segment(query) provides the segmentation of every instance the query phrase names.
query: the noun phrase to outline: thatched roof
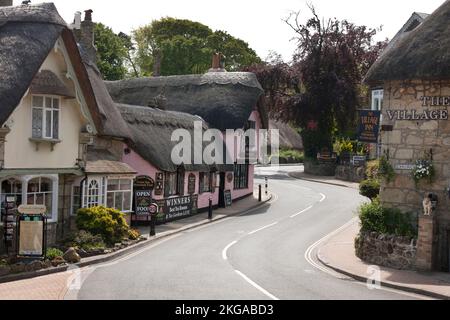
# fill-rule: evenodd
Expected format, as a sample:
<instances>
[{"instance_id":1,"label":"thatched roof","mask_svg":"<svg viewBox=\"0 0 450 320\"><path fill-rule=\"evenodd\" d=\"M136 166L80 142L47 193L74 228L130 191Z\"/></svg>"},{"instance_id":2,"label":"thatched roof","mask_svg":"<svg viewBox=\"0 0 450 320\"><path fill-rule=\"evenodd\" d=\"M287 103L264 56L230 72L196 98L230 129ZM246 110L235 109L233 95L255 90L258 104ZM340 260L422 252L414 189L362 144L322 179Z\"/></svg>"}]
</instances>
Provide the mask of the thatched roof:
<instances>
[{"instance_id":1,"label":"thatched roof","mask_svg":"<svg viewBox=\"0 0 450 320\"><path fill-rule=\"evenodd\" d=\"M100 149L89 148L88 150L86 167L84 172L91 174L134 174L137 172L127 164L120 161L113 156L108 150Z\"/></svg>"},{"instance_id":2,"label":"thatched roof","mask_svg":"<svg viewBox=\"0 0 450 320\"><path fill-rule=\"evenodd\" d=\"M101 115L103 126L100 134L107 136L131 139L131 134L126 123L121 116L119 111L115 103L110 96L103 80L100 72L95 64L88 60L87 56L83 53L83 60L95 97L96 103Z\"/></svg>"},{"instance_id":3,"label":"thatched roof","mask_svg":"<svg viewBox=\"0 0 450 320\"><path fill-rule=\"evenodd\" d=\"M48 94L57 95L69 98L75 98L75 93L69 88L58 78L56 74L49 70L42 70L36 74L30 86L31 93L36 94Z\"/></svg>"},{"instance_id":4,"label":"thatched roof","mask_svg":"<svg viewBox=\"0 0 450 320\"><path fill-rule=\"evenodd\" d=\"M406 32L393 43L391 43L385 51L370 69L365 79L367 83L388 80L421 79L450 79L450 0L446 0L434 13L429 16L418 26L410 32Z\"/></svg>"},{"instance_id":5,"label":"thatched roof","mask_svg":"<svg viewBox=\"0 0 450 320\"><path fill-rule=\"evenodd\" d=\"M64 21L59 15L54 5L50 3L43 4L12 7L0 7L0 122L4 123L17 106L30 85L34 77L66 25Z\"/></svg>"},{"instance_id":6,"label":"thatched roof","mask_svg":"<svg viewBox=\"0 0 450 320\"><path fill-rule=\"evenodd\" d=\"M270 119L269 124L270 129L274 129L279 130L279 147L282 148L290 149L303 150L303 142L301 137L298 131L297 131L287 123Z\"/></svg>"},{"instance_id":7,"label":"thatched roof","mask_svg":"<svg viewBox=\"0 0 450 320\"><path fill-rule=\"evenodd\" d=\"M109 91L113 99L119 103L147 106L149 105L200 116L212 127L222 130L243 128L251 113L258 106L258 101L263 92L262 88L253 73L239 72L209 72L201 75L189 75L132 79L110 82L106 82Z\"/></svg>"},{"instance_id":8,"label":"thatched roof","mask_svg":"<svg viewBox=\"0 0 450 320\"><path fill-rule=\"evenodd\" d=\"M134 106L121 104L118 106L123 118L127 123L132 134L132 138L133 142L131 146L137 153L150 163L159 169L164 171L173 172L177 171L177 166L171 160L172 149L177 143L171 141L171 137L174 130L179 129L185 129L190 132L191 137L194 137L194 121L201 121L203 125L204 130L208 128L205 122L199 117L183 113L172 111L165 111L149 107ZM232 166L209 166L205 164L194 165L186 164L181 166L187 171L209 171L213 169L224 171L228 170L232 172ZM194 163L194 152L192 152L192 159L191 163Z\"/></svg>"}]
</instances>

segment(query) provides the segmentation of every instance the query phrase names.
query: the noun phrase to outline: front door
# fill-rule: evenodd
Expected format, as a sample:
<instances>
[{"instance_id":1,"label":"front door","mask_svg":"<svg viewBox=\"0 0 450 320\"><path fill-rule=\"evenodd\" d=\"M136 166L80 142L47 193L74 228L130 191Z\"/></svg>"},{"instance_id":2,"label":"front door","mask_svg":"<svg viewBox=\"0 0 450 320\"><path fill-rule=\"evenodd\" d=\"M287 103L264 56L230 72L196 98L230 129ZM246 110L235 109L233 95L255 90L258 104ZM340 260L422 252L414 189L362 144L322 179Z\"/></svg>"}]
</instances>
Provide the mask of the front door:
<instances>
[{"instance_id":1,"label":"front door","mask_svg":"<svg viewBox=\"0 0 450 320\"><path fill-rule=\"evenodd\" d=\"M224 208L225 208L225 182L226 176L225 172L221 172L220 175L219 194L219 207Z\"/></svg>"}]
</instances>

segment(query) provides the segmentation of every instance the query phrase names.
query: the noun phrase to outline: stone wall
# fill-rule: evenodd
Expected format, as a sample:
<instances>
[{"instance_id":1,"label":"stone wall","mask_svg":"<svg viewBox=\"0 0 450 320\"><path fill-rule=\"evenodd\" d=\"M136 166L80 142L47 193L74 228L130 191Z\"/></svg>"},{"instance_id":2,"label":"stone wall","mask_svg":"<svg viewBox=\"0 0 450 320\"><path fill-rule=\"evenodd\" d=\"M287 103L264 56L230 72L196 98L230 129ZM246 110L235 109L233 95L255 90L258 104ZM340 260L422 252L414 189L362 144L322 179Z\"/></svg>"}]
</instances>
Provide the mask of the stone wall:
<instances>
[{"instance_id":1,"label":"stone wall","mask_svg":"<svg viewBox=\"0 0 450 320\"><path fill-rule=\"evenodd\" d=\"M304 172L308 174L320 176L333 176L335 175L336 165L334 162L314 162L305 160L304 165Z\"/></svg>"},{"instance_id":2,"label":"stone wall","mask_svg":"<svg viewBox=\"0 0 450 320\"><path fill-rule=\"evenodd\" d=\"M417 246L416 240L408 237L401 237L379 234L375 232L359 234L355 241L356 256L362 260L369 263L392 268L399 269L413 269L415 265Z\"/></svg>"},{"instance_id":3,"label":"stone wall","mask_svg":"<svg viewBox=\"0 0 450 320\"><path fill-rule=\"evenodd\" d=\"M411 170L407 169L396 169L396 176L393 182L388 183L382 182L380 195L383 205L396 207L406 212L423 213L422 201L425 195L431 192L436 193L440 201L434 214L436 218L437 230L441 230L435 240L438 248L436 268L440 270L448 270L448 253L449 247L446 230L450 227L450 201L447 189L450 184L450 122L447 118L443 120L423 119L419 120L415 119L405 120L405 112L416 112L420 114L426 110L438 112L448 112L449 106L423 106L422 96L438 96L443 97L450 96L450 81L432 81L412 80L410 81L385 81L384 90L383 120L381 125L391 125L393 131L381 131L382 152L387 155L394 169L401 165L407 165L403 168L413 164L416 160L424 158L426 152L431 154L436 173L436 177L433 183L421 182L416 186L411 176ZM393 117L395 111L401 111L397 113Z\"/></svg>"},{"instance_id":4,"label":"stone wall","mask_svg":"<svg viewBox=\"0 0 450 320\"><path fill-rule=\"evenodd\" d=\"M336 167L335 176L336 178L341 180L353 182L357 182L358 183L365 179L365 173L366 169L365 166L359 166L359 167L351 165L339 165Z\"/></svg>"}]
</instances>

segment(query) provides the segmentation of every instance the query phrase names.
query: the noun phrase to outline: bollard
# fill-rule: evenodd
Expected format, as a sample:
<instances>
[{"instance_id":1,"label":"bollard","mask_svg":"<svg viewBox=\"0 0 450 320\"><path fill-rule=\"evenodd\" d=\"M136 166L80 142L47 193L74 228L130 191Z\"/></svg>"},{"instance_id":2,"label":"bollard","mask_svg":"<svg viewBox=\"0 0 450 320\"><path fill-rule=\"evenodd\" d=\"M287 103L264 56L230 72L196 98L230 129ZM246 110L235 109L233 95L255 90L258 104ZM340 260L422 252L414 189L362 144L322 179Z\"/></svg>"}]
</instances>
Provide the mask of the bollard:
<instances>
[{"instance_id":1,"label":"bollard","mask_svg":"<svg viewBox=\"0 0 450 320\"><path fill-rule=\"evenodd\" d=\"M262 202L262 186L263 185L259 184L259 188L258 201L261 202Z\"/></svg>"},{"instance_id":2,"label":"bollard","mask_svg":"<svg viewBox=\"0 0 450 320\"><path fill-rule=\"evenodd\" d=\"M209 198L209 202L208 217L209 220L212 220L213 216L212 198Z\"/></svg>"},{"instance_id":3,"label":"bollard","mask_svg":"<svg viewBox=\"0 0 450 320\"><path fill-rule=\"evenodd\" d=\"M151 215L150 220L151 218L150 223L150 235L151 237L156 235L155 226L156 215Z\"/></svg>"},{"instance_id":4,"label":"bollard","mask_svg":"<svg viewBox=\"0 0 450 320\"><path fill-rule=\"evenodd\" d=\"M265 177L265 194L267 197L268 193L268 177Z\"/></svg>"}]
</instances>

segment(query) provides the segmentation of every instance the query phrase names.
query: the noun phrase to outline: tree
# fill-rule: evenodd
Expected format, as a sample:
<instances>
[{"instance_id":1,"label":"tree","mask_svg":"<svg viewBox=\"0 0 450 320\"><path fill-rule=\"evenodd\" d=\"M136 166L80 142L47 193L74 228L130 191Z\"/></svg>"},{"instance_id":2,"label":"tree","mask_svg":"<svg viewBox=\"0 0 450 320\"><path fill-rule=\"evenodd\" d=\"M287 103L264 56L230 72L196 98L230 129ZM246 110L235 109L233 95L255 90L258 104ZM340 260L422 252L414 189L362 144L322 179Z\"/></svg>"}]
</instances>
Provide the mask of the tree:
<instances>
[{"instance_id":1,"label":"tree","mask_svg":"<svg viewBox=\"0 0 450 320\"><path fill-rule=\"evenodd\" d=\"M105 80L119 80L124 78L128 72L125 64L128 53L124 43L123 38L115 34L112 29L100 23L96 23L94 27L94 42L97 49L97 65Z\"/></svg>"},{"instance_id":2,"label":"tree","mask_svg":"<svg viewBox=\"0 0 450 320\"><path fill-rule=\"evenodd\" d=\"M349 131L354 132L356 128L356 121L357 109L361 107L361 97L363 90L362 80L365 74L384 48L388 42L374 43L375 29L370 29L365 26L358 26L345 20L330 19L326 22L319 18L314 8L310 6L312 16L304 25L299 22L299 13L293 13L285 21L296 34L297 46L292 65L288 65L280 62L261 66L254 66L249 69L254 69L264 88L269 99L272 116L279 119L292 122L300 128L307 157L312 158L324 148L331 150L334 136Z\"/></svg>"},{"instance_id":3,"label":"tree","mask_svg":"<svg viewBox=\"0 0 450 320\"><path fill-rule=\"evenodd\" d=\"M137 45L136 56L136 65L140 68L140 75L152 75L156 70L159 75L172 75L202 73L207 71L211 66L212 53L219 52L226 56L226 69L232 71L237 70L243 67L260 61L255 52L243 41L234 37L223 31L213 31L208 27L200 23L186 20L167 17L153 22L134 31L133 35Z\"/></svg>"}]
</instances>

